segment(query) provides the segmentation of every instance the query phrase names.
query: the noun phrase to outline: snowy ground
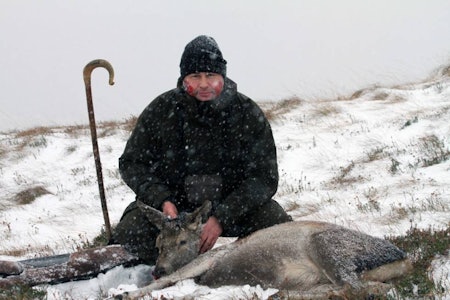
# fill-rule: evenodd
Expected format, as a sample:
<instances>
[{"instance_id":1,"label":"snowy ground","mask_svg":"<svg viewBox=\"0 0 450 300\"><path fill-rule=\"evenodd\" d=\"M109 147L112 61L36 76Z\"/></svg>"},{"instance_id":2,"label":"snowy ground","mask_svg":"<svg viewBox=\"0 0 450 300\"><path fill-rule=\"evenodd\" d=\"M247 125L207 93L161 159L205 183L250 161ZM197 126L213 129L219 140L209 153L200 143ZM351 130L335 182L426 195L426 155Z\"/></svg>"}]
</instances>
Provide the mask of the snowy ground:
<instances>
[{"instance_id":1,"label":"snowy ground","mask_svg":"<svg viewBox=\"0 0 450 300\"><path fill-rule=\"evenodd\" d=\"M271 121L278 150L280 184L276 199L296 220L305 219L328 221L377 236L402 235L412 226L420 228L442 228L450 225L450 161L448 154L450 147L450 73L448 66L422 82L394 87L372 87L345 98L325 100L301 100L284 107L279 103L263 103L262 107L275 116ZM14 260L45 255L71 252L98 234L103 223L90 138L88 128L61 127L48 130L36 130L39 134L0 133L0 259ZM121 180L117 168L117 160L124 148L129 132L125 127L99 129L99 143L110 218L112 223L117 223L123 211L135 196ZM132 289L149 281L149 266L138 266L131 269L116 268L91 280L61 284L48 287L48 299L99 299L118 289ZM263 291L260 287L241 286L210 289L188 280L152 295L170 298L192 295L200 299L233 299L266 298L276 290ZM439 295L437 299L450 299L450 256L437 258L430 273L439 285L446 287L446 295ZM32 187L42 187L48 192L29 204L17 205L17 194Z\"/></svg>"}]
</instances>

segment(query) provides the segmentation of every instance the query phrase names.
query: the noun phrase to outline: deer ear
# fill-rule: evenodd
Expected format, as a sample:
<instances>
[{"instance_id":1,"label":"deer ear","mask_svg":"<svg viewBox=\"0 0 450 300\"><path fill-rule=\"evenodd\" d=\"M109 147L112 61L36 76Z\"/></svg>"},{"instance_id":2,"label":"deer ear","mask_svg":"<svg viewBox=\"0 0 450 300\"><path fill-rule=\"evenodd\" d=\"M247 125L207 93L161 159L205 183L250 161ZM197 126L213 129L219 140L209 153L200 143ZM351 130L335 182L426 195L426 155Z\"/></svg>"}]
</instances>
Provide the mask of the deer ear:
<instances>
[{"instance_id":1,"label":"deer ear","mask_svg":"<svg viewBox=\"0 0 450 300\"><path fill-rule=\"evenodd\" d=\"M193 214L195 218L199 216L202 218L200 219L206 220L210 213L212 208L212 204L211 201L205 201L202 205L202 206L196 209L192 214Z\"/></svg>"},{"instance_id":2,"label":"deer ear","mask_svg":"<svg viewBox=\"0 0 450 300\"><path fill-rule=\"evenodd\" d=\"M187 229L192 231L196 231L200 226L202 224L202 220L201 215L196 215L198 216L194 219L189 219L187 223Z\"/></svg>"},{"instance_id":3,"label":"deer ear","mask_svg":"<svg viewBox=\"0 0 450 300\"><path fill-rule=\"evenodd\" d=\"M192 225L197 224L196 226L200 225L202 222L202 220L206 220L211 210L212 206L211 202L209 201L205 201L202 206L198 208L194 211L186 216L186 223L191 223Z\"/></svg>"},{"instance_id":4,"label":"deer ear","mask_svg":"<svg viewBox=\"0 0 450 300\"><path fill-rule=\"evenodd\" d=\"M137 201L137 204L140 210L144 213L148 220L160 230L162 229L163 224L165 217L162 212L151 207L147 205L140 201Z\"/></svg>"}]
</instances>

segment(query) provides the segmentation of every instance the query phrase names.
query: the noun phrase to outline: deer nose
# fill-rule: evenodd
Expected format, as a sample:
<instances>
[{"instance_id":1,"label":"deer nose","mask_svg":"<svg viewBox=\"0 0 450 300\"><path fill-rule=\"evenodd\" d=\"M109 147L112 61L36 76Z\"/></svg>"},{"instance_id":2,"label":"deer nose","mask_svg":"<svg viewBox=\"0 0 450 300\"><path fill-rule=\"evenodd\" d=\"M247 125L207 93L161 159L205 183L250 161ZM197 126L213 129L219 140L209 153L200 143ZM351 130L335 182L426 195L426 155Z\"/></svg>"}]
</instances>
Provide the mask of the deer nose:
<instances>
[{"instance_id":1,"label":"deer nose","mask_svg":"<svg viewBox=\"0 0 450 300\"><path fill-rule=\"evenodd\" d=\"M158 279L163 276L166 275L166 271L164 267L155 267L152 273L153 276L155 280Z\"/></svg>"}]
</instances>

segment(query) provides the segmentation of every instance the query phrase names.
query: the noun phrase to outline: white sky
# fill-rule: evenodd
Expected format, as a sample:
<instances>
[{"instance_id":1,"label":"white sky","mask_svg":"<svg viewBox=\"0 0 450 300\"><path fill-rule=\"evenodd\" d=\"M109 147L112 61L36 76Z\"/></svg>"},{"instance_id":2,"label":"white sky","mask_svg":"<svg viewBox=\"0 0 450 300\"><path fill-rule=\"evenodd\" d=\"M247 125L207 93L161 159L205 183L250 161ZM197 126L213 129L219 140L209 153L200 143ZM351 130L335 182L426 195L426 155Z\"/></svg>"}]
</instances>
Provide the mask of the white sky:
<instances>
[{"instance_id":1,"label":"white sky","mask_svg":"<svg viewBox=\"0 0 450 300\"><path fill-rule=\"evenodd\" d=\"M349 0L272 0L221 1L205 0L178 1L172 0L135 0L131 1L109 0L36 1L30 0L0 0L0 131L39 125L79 124L88 122L82 69L90 61L97 58L107 59L114 67L116 74L116 86L108 86L106 70L93 71L93 94L97 120L120 119L139 114L150 101L163 92L174 87L179 73L179 61L185 45L197 35L208 34L216 39L228 63L228 76L237 82L239 90L255 100L276 100L294 95L302 97L330 97L349 93L372 84L397 84L422 79L439 66L450 62L450 1L383 0L371 1Z\"/></svg>"}]
</instances>

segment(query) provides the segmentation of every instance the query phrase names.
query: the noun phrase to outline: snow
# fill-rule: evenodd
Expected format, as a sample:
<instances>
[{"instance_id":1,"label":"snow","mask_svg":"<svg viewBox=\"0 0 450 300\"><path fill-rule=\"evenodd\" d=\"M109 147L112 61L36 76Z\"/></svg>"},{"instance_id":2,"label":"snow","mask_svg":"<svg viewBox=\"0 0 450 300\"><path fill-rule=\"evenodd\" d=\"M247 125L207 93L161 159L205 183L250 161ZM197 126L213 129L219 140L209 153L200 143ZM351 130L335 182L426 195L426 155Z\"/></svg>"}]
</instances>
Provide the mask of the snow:
<instances>
[{"instance_id":1,"label":"snow","mask_svg":"<svg viewBox=\"0 0 450 300\"><path fill-rule=\"evenodd\" d=\"M422 82L393 87L371 87L351 97L342 97L338 99L307 99L289 107L288 111L276 116L271 122L278 153L280 180L279 190L275 198L297 221L306 219L328 221L380 237L404 235L411 226L422 228L443 228L450 225L450 184L448 178L450 167L449 151L450 147L450 74L442 74L442 69ZM103 223L89 129L85 126L80 128L58 127L30 136L16 132L0 133L0 259L15 260L71 252L84 245L100 233ZM150 281L151 267L141 265L131 268L117 267L90 280L66 283L45 287L49 299L97 299L142 286ZM129 130L120 124L115 128L99 126L99 143L109 215L112 223L117 223L124 209L134 198L134 194L121 180L118 170L118 161L129 135ZM191 280L185 280L172 287L152 293L152 297L178 298L189 295L199 299L248 299L253 297L265 299L277 291L247 286L228 286L215 289L197 285ZM447 290L439 299L450 299L450 256L436 257L429 274L435 282ZM15 202L15 194L32 187L44 187L48 192L29 204L19 205ZM277 103L261 103L263 109L270 109ZM218 243L227 243L230 239L220 239ZM433 159L439 159L437 164L428 163Z\"/></svg>"}]
</instances>

